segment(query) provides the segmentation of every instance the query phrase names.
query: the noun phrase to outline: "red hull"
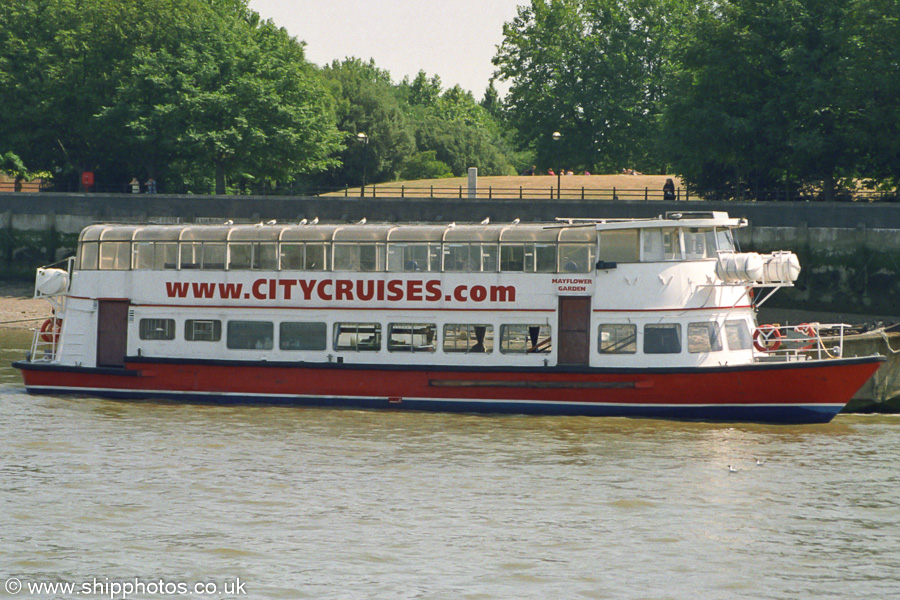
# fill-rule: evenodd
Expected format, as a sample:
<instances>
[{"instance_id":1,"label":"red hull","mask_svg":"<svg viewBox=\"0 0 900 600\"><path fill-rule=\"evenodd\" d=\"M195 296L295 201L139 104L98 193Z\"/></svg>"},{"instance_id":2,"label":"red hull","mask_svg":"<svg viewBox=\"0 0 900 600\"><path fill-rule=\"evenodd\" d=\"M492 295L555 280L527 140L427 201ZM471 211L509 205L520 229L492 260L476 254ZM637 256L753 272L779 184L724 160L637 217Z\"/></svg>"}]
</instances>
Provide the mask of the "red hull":
<instances>
[{"instance_id":1,"label":"red hull","mask_svg":"<svg viewBox=\"0 0 900 600\"><path fill-rule=\"evenodd\" d=\"M874 357L810 363L762 364L741 367L641 370L579 370L551 369L534 371L503 369L473 370L438 368L401 368L349 364L305 365L278 363L201 362L130 360L124 369L94 369L52 366L39 363L15 363L22 371L29 393L77 393L132 398L157 397L206 402L217 401L408 408L422 410L637 416L707 420L738 420L788 422L822 422L830 420L877 369L883 359Z\"/></svg>"}]
</instances>

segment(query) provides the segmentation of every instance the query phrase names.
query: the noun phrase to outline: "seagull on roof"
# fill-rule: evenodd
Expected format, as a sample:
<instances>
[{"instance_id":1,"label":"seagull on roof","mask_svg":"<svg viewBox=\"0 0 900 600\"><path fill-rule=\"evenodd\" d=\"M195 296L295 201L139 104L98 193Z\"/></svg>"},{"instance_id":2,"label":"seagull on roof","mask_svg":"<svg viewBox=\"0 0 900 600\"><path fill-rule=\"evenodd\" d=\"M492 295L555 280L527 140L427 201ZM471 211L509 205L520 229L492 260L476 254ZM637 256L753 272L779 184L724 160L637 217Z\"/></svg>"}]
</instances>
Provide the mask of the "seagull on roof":
<instances>
[{"instance_id":1,"label":"seagull on roof","mask_svg":"<svg viewBox=\"0 0 900 600\"><path fill-rule=\"evenodd\" d=\"M229 219L223 224L227 226L233 225L233 220Z\"/></svg>"},{"instance_id":2,"label":"seagull on roof","mask_svg":"<svg viewBox=\"0 0 900 600\"><path fill-rule=\"evenodd\" d=\"M520 219L519 218L515 218L512 222L513 225L516 225L520 223Z\"/></svg>"},{"instance_id":3,"label":"seagull on roof","mask_svg":"<svg viewBox=\"0 0 900 600\"><path fill-rule=\"evenodd\" d=\"M487 217L483 220L482 220L480 224L485 225L489 224L490 222L490 217Z\"/></svg>"},{"instance_id":4,"label":"seagull on roof","mask_svg":"<svg viewBox=\"0 0 900 600\"><path fill-rule=\"evenodd\" d=\"M317 217L315 217L310 223L311 225L315 225L319 222L319 218Z\"/></svg>"},{"instance_id":5,"label":"seagull on roof","mask_svg":"<svg viewBox=\"0 0 900 600\"><path fill-rule=\"evenodd\" d=\"M367 219L368 218L364 217L363 218L356 223L356 224L361 225L365 224L367 221Z\"/></svg>"},{"instance_id":6,"label":"seagull on roof","mask_svg":"<svg viewBox=\"0 0 900 600\"><path fill-rule=\"evenodd\" d=\"M303 218L298 224L299 225L303 225L307 224L307 219Z\"/></svg>"},{"instance_id":7,"label":"seagull on roof","mask_svg":"<svg viewBox=\"0 0 900 600\"><path fill-rule=\"evenodd\" d=\"M277 220L273 220L275 219L268 221L265 224L270 226L275 225L277 224Z\"/></svg>"}]
</instances>

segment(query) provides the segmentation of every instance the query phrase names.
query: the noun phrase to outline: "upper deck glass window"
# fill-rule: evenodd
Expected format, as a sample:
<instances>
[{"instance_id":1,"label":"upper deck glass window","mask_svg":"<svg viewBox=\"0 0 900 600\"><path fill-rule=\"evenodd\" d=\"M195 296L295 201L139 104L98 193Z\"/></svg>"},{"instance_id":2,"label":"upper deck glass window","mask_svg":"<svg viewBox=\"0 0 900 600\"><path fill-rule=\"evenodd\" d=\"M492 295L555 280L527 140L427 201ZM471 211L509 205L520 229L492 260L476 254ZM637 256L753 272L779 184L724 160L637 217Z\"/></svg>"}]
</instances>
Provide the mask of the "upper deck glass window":
<instances>
[{"instance_id":1,"label":"upper deck glass window","mask_svg":"<svg viewBox=\"0 0 900 600\"><path fill-rule=\"evenodd\" d=\"M343 271L373 272L382 270L384 259L384 245L368 243L335 243L333 247L333 271Z\"/></svg>"},{"instance_id":2,"label":"upper deck glass window","mask_svg":"<svg viewBox=\"0 0 900 600\"><path fill-rule=\"evenodd\" d=\"M641 234L642 240L642 261L658 261L681 260L682 256L679 232L679 228L653 228L651 229L643 229Z\"/></svg>"},{"instance_id":3,"label":"upper deck glass window","mask_svg":"<svg viewBox=\"0 0 900 600\"><path fill-rule=\"evenodd\" d=\"M387 244L387 270L391 272L415 272L420 271L437 272L441 271L441 245L437 243L398 243Z\"/></svg>"},{"instance_id":4,"label":"upper deck glass window","mask_svg":"<svg viewBox=\"0 0 900 600\"><path fill-rule=\"evenodd\" d=\"M233 242L228 244L229 258L229 270L272 270L277 269L277 245L274 243L241 243Z\"/></svg>"},{"instance_id":5,"label":"upper deck glass window","mask_svg":"<svg viewBox=\"0 0 900 600\"><path fill-rule=\"evenodd\" d=\"M639 230L635 229L626 229L622 230L612 230L602 231L600 235L600 246L598 259L606 262L623 263L631 263L639 261Z\"/></svg>"},{"instance_id":6,"label":"upper deck glass window","mask_svg":"<svg viewBox=\"0 0 900 600\"><path fill-rule=\"evenodd\" d=\"M178 247L177 243L171 242L134 242L133 247L134 256L133 269L139 269L152 270L175 269L177 265L177 253Z\"/></svg>"},{"instance_id":7,"label":"upper deck glass window","mask_svg":"<svg viewBox=\"0 0 900 600\"><path fill-rule=\"evenodd\" d=\"M593 244L560 244L558 248L558 271L562 273L584 273L593 271L596 261L596 246Z\"/></svg>"},{"instance_id":8,"label":"upper deck glass window","mask_svg":"<svg viewBox=\"0 0 900 600\"><path fill-rule=\"evenodd\" d=\"M226 251L226 247L225 243L202 242L182 242L180 245L180 269L224 270L225 266Z\"/></svg>"},{"instance_id":9,"label":"upper deck glass window","mask_svg":"<svg viewBox=\"0 0 900 600\"><path fill-rule=\"evenodd\" d=\"M131 242L100 242L99 268L103 270L129 270L131 267Z\"/></svg>"},{"instance_id":10,"label":"upper deck glass window","mask_svg":"<svg viewBox=\"0 0 900 600\"><path fill-rule=\"evenodd\" d=\"M716 238L715 231L710 228L688 228L683 231L685 258L689 259L715 258L717 255Z\"/></svg>"},{"instance_id":11,"label":"upper deck glass window","mask_svg":"<svg viewBox=\"0 0 900 600\"><path fill-rule=\"evenodd\" d=\"M281 270L290 270L322 271L327 270L328 245L324 243L281 243Z\"/></svg>"},{"instance_id":12,"label":"upper deck glass window","mask_svg":"<svg viewBox=\"0 0 900 600\"><path fill-rule=\"evenodd\" d=\"M732 230L725 228L717 228L716 230L717 250L729 252L737 250Z\"/></svg>"},{"instance_id":13,"label":"upper deck glass window","mask_svg":"<svg viewBox=\"0 0 900 600\"><path fill-rule=\"evenodd\" d=\"M82 242L79 247L80 260L79 263L79 268L83 270L94 270L98 268L99 256L99 244L96 242Z\"/></svg>"}]
</instances>

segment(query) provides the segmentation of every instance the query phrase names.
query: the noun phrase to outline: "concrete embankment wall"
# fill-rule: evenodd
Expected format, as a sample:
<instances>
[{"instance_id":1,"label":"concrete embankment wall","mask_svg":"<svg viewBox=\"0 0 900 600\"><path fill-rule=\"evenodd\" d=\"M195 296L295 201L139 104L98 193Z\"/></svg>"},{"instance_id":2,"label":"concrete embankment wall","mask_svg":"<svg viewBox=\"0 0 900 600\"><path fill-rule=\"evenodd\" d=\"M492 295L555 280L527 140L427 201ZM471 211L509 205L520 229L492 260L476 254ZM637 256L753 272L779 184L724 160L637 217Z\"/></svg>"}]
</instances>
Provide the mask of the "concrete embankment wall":
<instances>
[{"instance_id":1,"label":"concrete embankment wall","mask_svg":"<svg viewBox=\"0 0 900 600\"><path fill-rule=\"evenodd\" d=\"M829 311L900 315L900 204L826 203L775 203L545 200L498 199L212 196L188 196L105 194L0 193L0 277L31 277L35 267L63 259L73 252L78 232L86 225L98 222L210 223L232 219L236 222L276 220L285 222L317 217L324 221L355 221L365 217L370 221L478 221L489 216L494 223L519 218L525 221L551 220L556 217L624 218L649 218L670 211L723 211L749 220L751 226L739 231L739 240L744 251L792 250L798 254L804 269L796 286L775 294L770 304Z\"/></svg>"}]
</instances>

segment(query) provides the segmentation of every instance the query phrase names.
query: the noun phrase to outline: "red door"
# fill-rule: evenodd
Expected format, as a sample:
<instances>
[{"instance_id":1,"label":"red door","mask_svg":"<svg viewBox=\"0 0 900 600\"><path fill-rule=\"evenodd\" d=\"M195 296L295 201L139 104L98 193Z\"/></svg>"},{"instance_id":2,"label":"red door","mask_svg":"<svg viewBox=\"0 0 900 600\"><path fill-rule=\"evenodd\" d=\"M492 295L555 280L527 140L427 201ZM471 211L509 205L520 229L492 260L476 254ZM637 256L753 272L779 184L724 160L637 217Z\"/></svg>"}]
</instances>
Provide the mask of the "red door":
<instances>
[{"instance_id":1,"label":"red door","mask_svg":"<svg viewBox=\"0 0 900 600\"><path fill-rule=\"evenodd\" d=\"M591 311L591 298L578 296L572 297L560 296L559 300L558 323L558 365L589 365L589 334Z\"/></svg>"},{"instance_id":2,"label":"red door","mask_svg":"<svg viewBox=\"0 0 900 600\"><path fill-rule=\"evenodd\" d=\"M97 367L124 367L127 348L127 336L128 314L130 303L126 300L99 300L98 316Z\"/></svg>"}]
</instances>

